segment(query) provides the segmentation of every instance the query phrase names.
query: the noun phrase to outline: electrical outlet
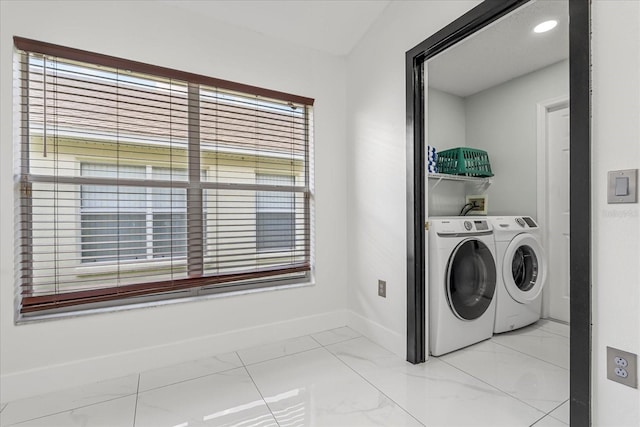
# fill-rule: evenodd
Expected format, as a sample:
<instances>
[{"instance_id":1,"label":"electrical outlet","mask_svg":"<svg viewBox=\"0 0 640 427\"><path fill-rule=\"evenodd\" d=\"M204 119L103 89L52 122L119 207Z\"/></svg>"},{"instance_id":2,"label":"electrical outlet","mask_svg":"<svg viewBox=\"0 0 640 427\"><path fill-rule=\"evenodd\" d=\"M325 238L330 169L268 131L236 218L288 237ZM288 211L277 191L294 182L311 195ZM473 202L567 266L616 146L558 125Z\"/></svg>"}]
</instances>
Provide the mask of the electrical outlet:
<instances>
[{"instance_id":1,"label":"electrical outlet","mask_svg":"<svg viewBox=\"0 0 640 427\"><path fill-rule=\"evenodd\" d=\"M381 297L386 298L386 281L382 280L378 280L378 295Z\"/></svg>"},{"instance_id":2,"label":"electrical outlet","mask_svg":"<svg viewBox=\"0 0 640 427\"><path fill-rule=\"evenodd\" d=\"M624 368L616 367L614 371L615 375L622 378L627 378L628 376L628 370L627 372Z\"/></svg>"},{"instance_id":3,"label":"electrical outlet","mask_svg":"<svg viewBox=\"0 0 640 427\"><path fill-rule=\"evenodd\" d=\"M471 204L474 206L470 209L469 213L483 215L487 215L487 208L488 206L487 195L470 195L466 197L466 204Z\"/></svg>"},{"instance_id":4,"label":"electrical outlet","mask_svg":"<svg viewBox=\"0 0 640 427\"><path fill-rule=\"evenodd\" d=\"M615 357L614 359L614 363L618 366L624 368L625 368L629 365L628 364L627 360L621 357Z\"/></svg>"},{"instance_id":5,"label":"electrical outlet","mask_svg":"<svg viewBox=\"0 0 640 427\"><path fill-rule=\"evenodd\" d=\"M637 355L635 354L610 347L607 347L607 378L633 388L637 388Z\"/></svg>"}]
</instances>

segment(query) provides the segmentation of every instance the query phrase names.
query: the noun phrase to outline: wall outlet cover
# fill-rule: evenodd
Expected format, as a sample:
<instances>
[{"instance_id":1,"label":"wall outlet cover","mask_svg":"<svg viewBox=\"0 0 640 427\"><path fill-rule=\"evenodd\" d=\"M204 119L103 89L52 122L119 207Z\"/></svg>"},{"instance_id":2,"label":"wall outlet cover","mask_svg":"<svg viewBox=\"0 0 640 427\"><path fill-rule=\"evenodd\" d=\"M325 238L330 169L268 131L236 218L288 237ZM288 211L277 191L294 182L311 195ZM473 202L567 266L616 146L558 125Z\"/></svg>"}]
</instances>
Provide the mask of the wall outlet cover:
<instances>
[{"instance_id":1,"label":"wall outlet cover","mask_svg":"<svg viewBox=\"0 0 640 427\"><path fill-rule=\"evenodd\" d=\"M381 297L386 298L386 281L382 280L378 280L378 295Z\"/></svg>"},{"instance_id":2,"label":"wall outlet cover","mask_svg":"<svg viewBox=\"0 0 640 427\"><path fill-rule=\"evenodd\" d=\"M637 377L638 373L637 368L637 355L635 354L607 346L607 378L611 380L628 386L633 388L637 388Z\"/></svg>"},{"instance_id":3,"label":"wall outlet cover","mask_svg":"<svg viewBox=\"0 0 640 427\"><path fill-rule=\"evenodd\" d=\"M485 195L466 195L466 204L474 203L478 206L473 208L468 212L468 215L487 215L488 209L488 195L484 194Z\"/></svg>"}]
</instances>

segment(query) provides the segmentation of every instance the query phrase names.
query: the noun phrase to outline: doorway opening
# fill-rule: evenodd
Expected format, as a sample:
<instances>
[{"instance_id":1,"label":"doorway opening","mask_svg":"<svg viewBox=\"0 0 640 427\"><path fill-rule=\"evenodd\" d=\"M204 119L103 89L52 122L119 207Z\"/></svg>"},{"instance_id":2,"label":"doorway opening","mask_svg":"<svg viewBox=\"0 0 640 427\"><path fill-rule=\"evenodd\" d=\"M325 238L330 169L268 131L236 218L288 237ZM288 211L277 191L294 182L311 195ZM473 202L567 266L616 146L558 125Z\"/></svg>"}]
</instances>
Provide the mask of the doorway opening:
<instances>
[{"instance_id":1,"label":"doorway opening","mask_svg":"<svg viewBox=\"0 0 640 427\"><path fill-rule=\"evenodd\" d=\"M570 202L570 263L569 267L571 299L570 304L570 414L572 425L591 425L590 393L591 389L591 205L590 162L590 2L569 1L570 134L569 168ZM468 12L406 53L407 170L407 360L412 363L420 363L426 360L426 298L425 225L426 213L425 190L426 176L425 172L426 148L424 144L426 131L424 104L427 85L425 81L425 61L433 57L525 4L529 0L511 0L502 2L485 2Z\"/></svg>"}]
</instances>

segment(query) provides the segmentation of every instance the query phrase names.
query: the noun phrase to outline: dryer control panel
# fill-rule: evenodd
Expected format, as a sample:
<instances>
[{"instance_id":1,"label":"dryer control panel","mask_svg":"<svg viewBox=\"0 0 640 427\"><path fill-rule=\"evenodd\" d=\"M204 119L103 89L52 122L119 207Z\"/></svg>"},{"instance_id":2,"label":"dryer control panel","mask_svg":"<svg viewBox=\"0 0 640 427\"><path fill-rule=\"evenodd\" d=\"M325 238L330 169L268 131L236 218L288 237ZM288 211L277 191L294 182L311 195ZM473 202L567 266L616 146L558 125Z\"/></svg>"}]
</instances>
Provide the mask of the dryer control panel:
<instances>
[{"instance_id":1,"label":"dryer control panel","mask_svg":"<svg viewBox=\"0 0 640 427\"><path fill-rule=\"evenodd\" d=\"M514 230L533 229L537 229L539 228L536 222L530 217L508 216L510 217L492 217L492 221L496 229L505 230Z\"/></svg>"}]
</instances>

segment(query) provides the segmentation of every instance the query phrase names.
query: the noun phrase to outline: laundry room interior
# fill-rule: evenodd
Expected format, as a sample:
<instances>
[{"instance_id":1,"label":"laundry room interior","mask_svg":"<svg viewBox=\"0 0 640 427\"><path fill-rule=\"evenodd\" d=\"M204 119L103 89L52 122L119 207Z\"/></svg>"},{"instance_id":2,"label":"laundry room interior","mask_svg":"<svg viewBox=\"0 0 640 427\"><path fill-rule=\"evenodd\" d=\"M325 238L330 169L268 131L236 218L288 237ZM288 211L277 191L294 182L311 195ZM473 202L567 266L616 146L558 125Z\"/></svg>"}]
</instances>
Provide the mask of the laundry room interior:
<instances>
[{"instance_id":1,"label":"laundry room interior","mask_svg":"<svg viewBox=\"0 0 640 427\"><path fill-rule=\"evenodd\" d=\"M567 370L569 360L569 120L569 63L568 6L566 2L536 2L501 19L471 37L428 59L425 65L425 80L428 84L425 106L427 192L427 283L429 299L429 347L431 355L465 359L464 352L474 352L472 345L492 337L492 342L525 353ZM488 234L487 247L494 250L497 284L492 288L491 256L469 249L465 255L464 243ZM468 309L485 301L486 312L474 318L455 308L456 299ZM536 24L554 19L557 25L550 30L531 35L525 33ZM535 293L535 298L520 300L504 281L515 281L521 295ZM473 289L454 289L456 276L474 283ZM496 324L492 331L475 329L472 323L482 321ZM519 242L521 249L503 249L529 233L528 240ZM456 266L455 256L469 258L464 267ZM451 156L457 157L458 171L449 167ZM470 335L452 343L449 334ZM448 321L442 317L449 308L454 314ZM486 255L489 261L484 266L477 260ZM447 236L458 236L455 243L447 242ZM567 384L562 387L568 398Z\"/></svg>"}]
</instances>

